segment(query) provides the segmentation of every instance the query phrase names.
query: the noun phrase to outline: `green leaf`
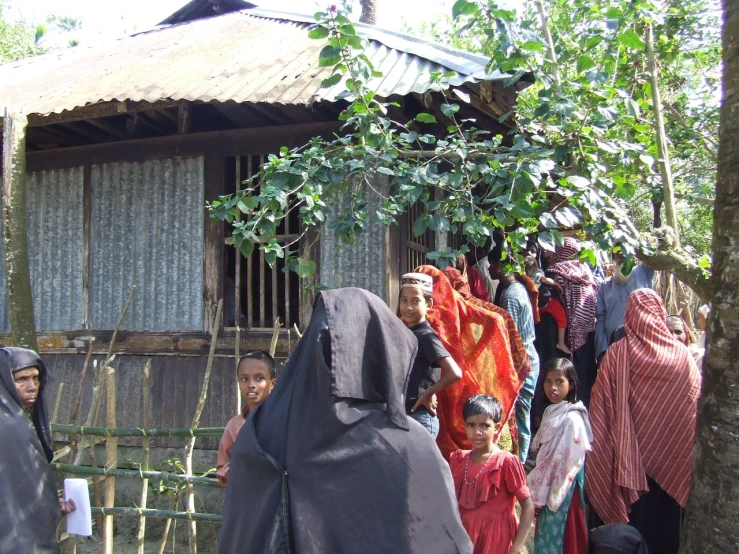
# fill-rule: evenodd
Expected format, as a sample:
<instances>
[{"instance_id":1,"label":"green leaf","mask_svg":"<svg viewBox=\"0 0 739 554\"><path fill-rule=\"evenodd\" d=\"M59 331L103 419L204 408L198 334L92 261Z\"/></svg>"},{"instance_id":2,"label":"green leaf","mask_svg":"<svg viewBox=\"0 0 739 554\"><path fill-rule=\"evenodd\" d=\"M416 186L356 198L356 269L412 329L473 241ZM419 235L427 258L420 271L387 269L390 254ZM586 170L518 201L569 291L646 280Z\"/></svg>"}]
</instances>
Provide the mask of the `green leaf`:
<instances>
[{"instance_id":1,"label":"green leaf","mask_svg":"<svg viewBox=\"0 0 739 554\"><path fill-rule=\"evenodd\" d=\"M476 4L467 0L457 0L454 5L452 9L452 17L456 19L457 18L462 15L474 15L478 12L478 8Z\"/></svg>"},{"instance_id":2,"label":"green leaf","mask_svg":"<svg viewBox=\"0 0 739 554\"><path fill-rule=\"evenodd\" d=\"M574 175L576 176L570 176L565 179L571 185L577 188L586 188L590 186L590 181L584 177Z\"/></svg>"},{"instance_id":3,"label":"green leaf","mask_svg":"<svg viewBox=\"0 0 739 554\"><path fill-rule=\"evenodd\" d=\"M558 223L552 215L551 213L545 212L539 218L542 225L549 229L556 228L558 227Z\"/></svg>"},{"instance_id":4,"label":"green leaf","mask_svg":"<svg viewBox=\"0 0 739 554\"><path fill-rule=\"evenodd\" d=\"M456 104L450 104L446 103L439 106L442 112L446 117L452 118L455 113L459 111L460 106Z\"/></svg>"},{"instance_id":5,"label":"green leaf","mask_svg":"<svg viewBox=\"0 0 739 554\"><path fill-rule=\"evenodd\" d=\"M580 55L577 61L577 72L580 73L588 70L595 67L595 63L590 56L586 55Z\"/></svg>"},{"instance_id":6,"label":"green leaf","mask_svg":"<svg viewBox=\"0 0 739 554\"><path fill-rule=\"evenodd\" d=\"M327 45L321 51L319 55L319 67L329 67L338 64L341 60L341 50L335 47Z\"/></svg>"},{"instance_id":7,"label":"green leaf","mask_svg":"<svg viewBox=\"0 0 739 554\"><path fill-rule=\"evenodd\" d=\"M631 29L630 29L618 36L618 41L625 46L632 49L643 51L645 47L644 41Z\"/></svg>"},{"instance_id":8,"label":"green leaf","mask_svg":"<svg viewBox=\"0 0 739 554\"><path fill-rule=\"evenodd\" d=\"M384 175L394 176L395 174L393 170L389 168L382 166L379 167L375 170L379 173L386 174Z\"/></svg>"},{"instance_id":9,"label":"green leaf","mask_svg":"<svg viewBox=\"0 0 739 554\"><path fill-rule=\"evenodd\" d=\"M343 76L339 73L337 73L326 79L321 82L321 88L328 88L333 86L340 82Z\"/></svg>"},{"instance_id":10,"label":"green leaf","mask_svg":"<svg viewBox=\"0 0 739 554\"><path fill-rule=\"evenodd\" d=\"M420 236L425 233L428 226L428 215L423 214L414 221L413 226L413 232L414 236Z\"/></svg>"},{"instance_id":11,"label":"green leaf","mask_svg":"<svg viewBox=\"0 0 739 554\"><path fill-rule=\"evenodd\" d=\"M521 45L521 49L530 51L534 51L539 53L543 53L543 46L541 42L537 41L529 40Z\"/></svg>"},{"instance_id":12,"label":"green leaf","mask_svg":"<svg viewBox=\"0 0 739 554\"><path fill-rule=\"evenodd\" d=\"M625 103L627 110L628 114L632 117L637 118L641 113L641 109L637 102L630 98L626 98Z\"/></svg>"},{"instance_id":13,"label":"green leaf","mask_svg":"<svg viewBox=\"0 0 739 554\"><path fill-rule=\"evenodd\" d=\"M308 37L311 39L323 39L329 36L329 31L326 27L322 26L317 26L308 33Z\"/></svg>"},{"instance_id":14,"label":"green leaf","mask_svg":"<svg viewBox=\"0 0 739 554\"><path fill-rule=\"evenodd\" d=\"M427 113L419 113L415 118L417 122L423 123L432 124L437 122L436 118L432 115Z\"/></svg>"},{"instance_id":15,"label":"green leaf","mask_svg":"<svg viewBox=\"0 0 739 554\"><path fill-rule=\"evenodd\" d=\"M239 246L239 250L244 258L249 258L254 250L254 243L248 240L242 240Z\"/></svg>"}]
</instances>

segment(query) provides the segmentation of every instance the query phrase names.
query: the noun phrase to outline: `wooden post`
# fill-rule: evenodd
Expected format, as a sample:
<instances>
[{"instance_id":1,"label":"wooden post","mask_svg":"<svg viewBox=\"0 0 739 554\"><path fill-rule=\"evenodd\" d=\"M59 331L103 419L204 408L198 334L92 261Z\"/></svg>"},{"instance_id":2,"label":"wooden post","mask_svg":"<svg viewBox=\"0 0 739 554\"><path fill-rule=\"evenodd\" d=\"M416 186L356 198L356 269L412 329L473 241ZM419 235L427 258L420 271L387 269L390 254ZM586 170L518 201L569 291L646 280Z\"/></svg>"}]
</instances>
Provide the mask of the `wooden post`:
<instances>
[{"instance_id":1,"label":"wooden post","mask_svg":"<svg viewBox=\"0 0 739 554\"><path fill-rule=\"evenodd\" d=\"M234 281L235 311L234 315L236 328L235 333L235 363L237 373L240 356L240 345L241 331L240 327L241 317L241 252L240 247L235 246L235 272ZM235 187L237 196L241 188L241 166L240 155L235 156L235 166L236 182ZM236 384L236 409L235 414L240 413L242 400L240 388L237 379ZM236 219L237 223L241 219L240 210L237 210ZM251 303L251 298L248 299L249 303ZM248 161L251 162L251 156Z\"/></svg>"},{"instance_id":2,"label":"wooden post","mask_svg":"<svg viewBox=\"0 0 739 554\"><path fill-rule=\"evenodd\" d=\"M281 325L280 318L279 320L279 316L274 322L269 354L274 358L278 342Z\"/></svg>"},{"instance_id":3,"label":"wooden post","mask_svg":"<svg viewBox=\"0 0 739 554\"><path fill-rule=\"evenodd\" d=\"M149 381L151 365L151 360L148 360L144 368L144 372L142 386L143 418L143 428L148 429L150 425L149 386ZM138 554L144 554L145 548L145 532L146 520L143 514L139 520L139 526L137 534L137 548ZM143 458L141 467L142 471L149 471L150 445L150 437L144 437L143 442ZM148 485L148 478L143 478L142 485L140 508L147 509Z\"/></svg>"},{"instance_id":4,"label":"wooden post","mask_svg":"<svg viewBox=\"0 0 739 554\"><path fill-rule=\"evenodd\" d=\"M195 429L198 427L208 393L208 389L217 343L217 337L222 319L223 299L218 302L215 319L212 327L213 331L211 339L210 349L200 396L196 408L191 429ZM189 537L189 554L197 554L197 528L195 520L188 521ZM192 436L188 443L186 450L186 458L185 462L186 470L186 475L193 476L192 463L192 459L196 437ZM190 483L187 488L187 511L191 513L195 513L194 495L194 486Z\"/></svg>"},{"instance_id":5,"label":"wooden post","mask_svg":"<svg viewBox=\"0 0 739 554\"><path fill-rule=\"evenodd\" d=\"M7 298L13 341L14 345L38 351L28 257L26 225L27 219L25 178L26 174L25 131L28 121L24 114L6 107L4 114L3 141L3 217Z\"/></svg>"},{"instance_id":6,"label":"wooden post","mask_svg":"<svg viewBox=\"0 0 739 554\"><path fill-rule=\"evenodd\" d=\"M110 428L116 428L116 402L115 369L111 368L106 368L105 378L106 394L106 426ZM113 534L114 528L112 515L106 515L104 518L103 550L104 554L113 554ZM114 436L106 438L106 467L114 469L117 465L117 456L118 438ZM110 475L105 478L105 491L104 508L111 508L115 506L115 476Z\"/></svg>"}]
</instances>

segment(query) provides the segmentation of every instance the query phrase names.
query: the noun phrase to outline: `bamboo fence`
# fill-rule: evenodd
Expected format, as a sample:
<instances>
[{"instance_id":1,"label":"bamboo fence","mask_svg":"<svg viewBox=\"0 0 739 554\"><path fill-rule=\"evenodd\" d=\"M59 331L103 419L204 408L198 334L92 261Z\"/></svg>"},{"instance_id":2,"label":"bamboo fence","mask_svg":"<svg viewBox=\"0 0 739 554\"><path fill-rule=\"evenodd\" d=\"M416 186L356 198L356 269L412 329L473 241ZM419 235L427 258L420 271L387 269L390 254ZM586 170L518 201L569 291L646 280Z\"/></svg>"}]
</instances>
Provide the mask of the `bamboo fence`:
<instances>
[{"instance_id":1,"label":"bamboo fence","mask_svg":"<svg viewBox=\"0 0 739 554\"><path fill-rule=\"evenodd\" d=\"M143 554L146 537L146 518L162 518L166 520L159 551L163 552L172 522L179 520L188 521L189 551L193 554L197 552L196 522L221 522L222 515L214 513L199 513L195 511L194 487L224 490L214 477L195 475L191 466L196 437L221 437L225 427L198 427L206 401L224 301L219 302L213 325L211 346L200 396L190 428L160 429L150 427L150 404L149 393L151 360L147 361L142 375L142 428L118 428L116 418L116 371L111 365L116 356L113 350L115 338L135 291L133 287L114 331L105 361L98 367L97 361L93 362L94 383L91 403L83 425L76 425L86 375L93 350L93 341L89 346L74 401L70 424L56 423L63 389L59 388L51 430L57 436L68 435L69 444L56 453L52 466L60 475L85 477L92 480L94 497L92 511L98 531L102 536L103 554L113 554L113 523L115 517L135 517L139 521L136 536L138 553ZM181 473L150 470L150 439L158 437L180 437L188 439L185 451L185 470ZM142 438L142 463L138 469L118 468L118 440L124 437ZM142 483L139 506L127 507L115 506L116 479L140 479ZM149 481L169 484L170 491L174 490L167 509L147 508ZM97 465L94 447L105 442L106 459L103 468ZM64 534L62 538L67 553L76 553L77 537ZM281 323L276 320L270 350L274 356ZM97 425L105 398L105 427ZM186 498L186 508L183 512L177 509L181 493ZM64 463L59 460L67 457L73 463ZM83 465L87 455L91 465Z\"/></svg>"}]
</instances>

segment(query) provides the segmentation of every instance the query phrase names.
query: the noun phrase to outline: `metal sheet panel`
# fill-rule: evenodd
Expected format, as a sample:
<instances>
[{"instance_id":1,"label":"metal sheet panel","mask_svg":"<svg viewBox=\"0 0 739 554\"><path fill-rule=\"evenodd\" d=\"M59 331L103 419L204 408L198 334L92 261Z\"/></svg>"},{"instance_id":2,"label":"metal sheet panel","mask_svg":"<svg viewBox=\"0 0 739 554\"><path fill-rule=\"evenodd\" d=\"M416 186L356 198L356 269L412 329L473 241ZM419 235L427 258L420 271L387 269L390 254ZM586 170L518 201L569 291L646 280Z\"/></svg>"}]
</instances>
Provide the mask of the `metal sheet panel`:
<instances>
[{"instance_id":1,"label":"metal sheet panel","mask_svg":"<svg viewBox=\"0 0 739 554\"><path fill-rule=\"evenodd\" d=\"M153 160L130 163L114 163L92 166L91 183L92 195L90 279L90 320L92 329L113 329L133 285L138 286L122 327L131 330L203 330L203 275L204 163L202 157Z\"/></svg>"},{"instance_id":2,"label":"metal sheet panel","mask_svg":"<svg viewBox=\"0 0 739 554\"><path fill-rule=\"evenodd\" d=\"M83 324L82 301L83 249L83 167L76 167L71 169L42 171L29 174L27 178L27 209L28 213L27 230L30 273L34 303L35 324L38 331L71 330L81 329ZM0 332L10 332L4 266L4 249L0 243L0 299Z\"/></svg>"},{"instance_id":3,"label":"metal sheet panel","mask_svg":"<svg viewBox=\"0 0 739 554\"><path fill-rule=\"evenodd\" d=\"M320 283L330 288L357 287L366 289L388 302L390 299L386 298L386 266L387 244L386 239L387 227L378 220L376 212L382 205L383 199L380 195L384 194L387 188L385 176L374 177L373 186L380 194L368 193L367 198L369 215L366 227L352 246L347 244L330 232L324 233L321 238ZM329 208L329 222L339 216L342 212L341 206L336 205Z\"/></svg>"},{"instance_id":4,"label":"metal sheet panel","mask_svg":"<svg viewBox=\"0 0 739 554\"><path fill-rule=\"evenodd\" d=\"M323 90L319 83L330 75L330 68L318 67L318 54L326 42L309 39L307 29L315 21L309 16L258 9L251 9L161 28L122 39L89 47L82 46L0 66L0 95L0 105L24 105L29 113L47 114L105 101L149 101L170 100L256 102L301 105L324 99L332 101L345 89L342 84ZM425 92L434 87L431 73L456 71L457 75L449 80L454 85L482 80L502 81L507 75L485 72L488 58L450 48L407 35L383 30L373 26L357 24L357 33L369 39L368 58L385 74L372 80L368 85L382 97Z\"/></svg>"}]
</instances>

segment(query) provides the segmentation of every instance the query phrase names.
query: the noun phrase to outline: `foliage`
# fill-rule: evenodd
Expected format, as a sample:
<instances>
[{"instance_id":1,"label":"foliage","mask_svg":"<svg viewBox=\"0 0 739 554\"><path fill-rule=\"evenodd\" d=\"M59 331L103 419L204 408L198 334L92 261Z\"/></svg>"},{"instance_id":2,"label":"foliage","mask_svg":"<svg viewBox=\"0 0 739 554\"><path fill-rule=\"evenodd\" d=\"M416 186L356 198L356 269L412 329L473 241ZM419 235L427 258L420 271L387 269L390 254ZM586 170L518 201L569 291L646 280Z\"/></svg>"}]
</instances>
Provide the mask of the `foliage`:
<instances>
[{"instance_id":1,"label":"foliage","mask_svg":"<svg viewBox=\"0 0 739 554\"><path fill-rule=\"evenodd\" d=\"M614 183L613 194L629 213L638 229L644 231L653 225L652 199L661 204L661 180L655 165L657 152L651 104L651 88L646 73L643 36L645 22L654 19L657 57L660 63L660 85L671 145L672 166L679 200L678 207L681 234L689 248L700 255L710 253L712 210L695 203L692 198L712 198L715 185L716 141L718 129L720 46L719 2L712 0L682 0L670 3L668 8L642 3L554 0L547 3L547 15L555 46L556 68L561 84L558 92L551 81L555 70L546 60L546 41L539 35L540 17L535 8L518 14L497 9L493 4L463 0L455 3L456 19L437 26L421 27L417 30L451 46L490 55L503 69L536 72L539 82L521 94L518 109L519 123L532 132L544 132L552 142L565 147L579 159L578 170L589 174L593 160L604 166ZM553 95L561 106L573 105L579 108L550 117Z\"/></svg>"},{"instance_id":2,"label":"foliage","mask_svg":"<svg viewBox=\"0 0 739 554\"><path fill-rule=\"evenodd\" d=\"M23 22L11 23L5 20L3 12L4 1L0 0L0 64L2 64L38 54L43 52L43 48L40 47L38 43L45 30L43 27L36 28Z\"/></svg>"},{"instance_id":3,"label":"foliage","mask_svg":"<svg viewBox=\"0 0 739 554\"><path fill-rule=\"evenodd\" d=\"M538 79L520 98L517 113L506 114L501 120L515 116L518 126L511 136L492 136L469 120L458 119L459 101L469 101L465 92L447 86L450 75L434 74L435 86L446 100L440 108L450 123L447 136L437 137L425 132L425 125L437 122L434 116L423 112L410 121L395 121L387 114L391 105L378 100L367 84L377 74L364 52L365 42L344 14L333 9L317 16L318 24L309 32L312 38L329 42L320 53L319 65L332 68L331 76L322 83L326 87L345 82L344 98L351 102L341 116L343 134L330 141L315 138L307 145L272 156L241 194L220 198L209 206L213 217L234 224L231 240L247 256L257 244L269 263L286 256L289 268L306 267L289 245L279 245L274 237L279 221L292 210L298 210L304 229L327 227L349 244L366 228L371 215L389 225L418 201L425 209L412 225L417 236L429 229L442 232L462 232L470 244L482 246L494 228L505 229L514 256L525 244L527 235L537 232L541 246L550 251L563 239L558 229L580 227L602 248L619 241L627 255L645 247L622 202L634 198L639 184L658 191L660 177L655 167L656 150L651 123L651 92L646 79L642 37L645 22L661 17L656 6L644 2L627 4L613 0L554 0L555 54L550 54L535 12L521 14L499 8L492 2L456 1L452 14L460 21L460 36L471 36L491 58L489 69L500 69L510 75L505 84L510 86L529 73ZM448 249L431 254L441 266L451 263L458 253ZM375 214L369 214L367 195L382 195L382 206ZM585 249L584 257L595 263L595 248ZM387 188L378 186L377 175L387 176ZM340 212L328 221L329 206Z\"/></svg>"}]
</instances>

